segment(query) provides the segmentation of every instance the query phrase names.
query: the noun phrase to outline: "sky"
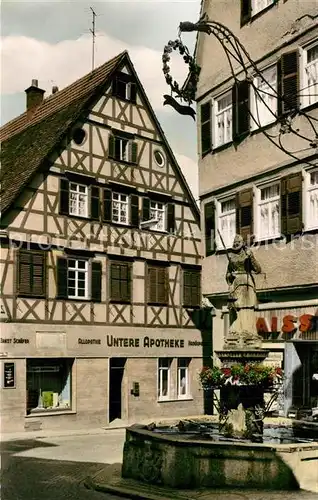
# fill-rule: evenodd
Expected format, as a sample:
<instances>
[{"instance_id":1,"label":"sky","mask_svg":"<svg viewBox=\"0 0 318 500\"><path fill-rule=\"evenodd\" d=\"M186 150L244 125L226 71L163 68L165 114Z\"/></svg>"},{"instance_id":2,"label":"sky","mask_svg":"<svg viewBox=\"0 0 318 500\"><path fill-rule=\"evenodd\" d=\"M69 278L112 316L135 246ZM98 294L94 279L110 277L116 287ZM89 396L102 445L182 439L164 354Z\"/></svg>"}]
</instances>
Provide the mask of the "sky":
<instances>
[{"instance_id":1,"label":"sky","mask_svg":"<svg viewBox=\"0 0 318 500\"><path fill-rule=\"evenodd\" d=\"M46 90L45 97L51 94L52 85L57 85L60 90L90 71L92 67L92 15L91 6L96 13L95 26L96 33L95 44L95 68L124 50L128 50L133 63L171 147L188 182L195 199L198 199L198 180L196 134L196 124L190 116L182 117L169 106L163 106L163 94L171 92L164 79L161 59L164 47L169 40L177 38L180 21L195 21L199 18L200 0L169 1L165 0L140 0L93 1L89 2L83 1L36 0L32 2L23 0L1 0L1 125L25 111L25 89L30 86L32 79L38 79L39 87ZM181 84L185 79L187 68L178 52L173 52L170 64L172 76ZM192 53L195 45L195 33L183 34L183 41Z\"/></svg>"}]
</instances>

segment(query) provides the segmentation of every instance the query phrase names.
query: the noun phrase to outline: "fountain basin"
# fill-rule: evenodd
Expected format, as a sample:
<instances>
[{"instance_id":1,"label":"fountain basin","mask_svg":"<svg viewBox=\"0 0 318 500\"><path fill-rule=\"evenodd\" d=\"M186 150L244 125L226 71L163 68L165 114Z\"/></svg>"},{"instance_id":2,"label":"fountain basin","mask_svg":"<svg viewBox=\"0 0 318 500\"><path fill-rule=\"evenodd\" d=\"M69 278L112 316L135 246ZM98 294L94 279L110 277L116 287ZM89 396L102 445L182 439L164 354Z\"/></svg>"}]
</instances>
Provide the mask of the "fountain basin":
<instances>
[{"instance_id":1,"label":"fountain basin","mask_svg":"<svg viewBox=\"0 0 318 500\"><path fill-rule=\"evenodd\" d=\"M146 426L134 425L126 429L126 440L124 446L122 472L123 478L131 478L152 484L156 484L181 489L191 489L208 487L223 488L252 488L268 490L286 490L302 488L312 491L318 491L318 442L282 444L265 443L209 441L195 436L170 435L162 434L148 430Z\"/></svg>"}]
</instances>

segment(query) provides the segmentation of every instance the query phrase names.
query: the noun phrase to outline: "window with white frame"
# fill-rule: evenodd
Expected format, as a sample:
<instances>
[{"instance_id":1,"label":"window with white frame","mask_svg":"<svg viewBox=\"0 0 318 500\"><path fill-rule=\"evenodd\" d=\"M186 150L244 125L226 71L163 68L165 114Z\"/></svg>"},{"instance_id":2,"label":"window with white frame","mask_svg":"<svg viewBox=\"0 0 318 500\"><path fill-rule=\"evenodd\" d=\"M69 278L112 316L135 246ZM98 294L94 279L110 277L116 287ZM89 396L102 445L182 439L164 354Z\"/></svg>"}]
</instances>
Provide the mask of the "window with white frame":
<instances>
[{"instance_id":1,"label":"window with white frame","mask_svg":"<svg viewBox=\"0 0 318 500\"><path fill-rule=\"evenodd\" d=\"M177 372L178 388L178 398L184 398L189 397L190 393L189 374L189 366L190 360L186 358L179 358L177 363L177 367L178 373Z\"/></svg>"},{"instance_id":2,"label":"window with white frame","mask_svg":"<svg viewBox=\"0 0 318 500\"><path fill-rule=\"evenodd\" d=\"M67 282L68 298L83 298L87 299L89 295L88 284L89 282L88 278L89 264L88 260L68 259L67 266Z\"/></svg>"},{"instance_id":3,"label":"window with white frame","mask_svg":"<svg viewBox=\"0 0 318 500\"><path fill-rule=\"evenodd\" d=\"M305 191L306 189L305 198L305 230L318 229L318 168L313 170L306 172L305 181Z\"/></svg>"},{"instance_id":4,"label":"window with white frame","mask_svg":"<svg viewBox=\"0 0 318 500\"><path fill-rule=\"evenodd\" d=\"M154 219L158 222L155 222L151 225L151 229L154 230L161 231L165 231L166 227L166 207L165 203L155 201L151 201L150 204L150 219Z\"/></svg>"},{"instance_id":5,"label":"window with white frame","mask_svg":"<svg viewBox=\"0 0 318 500\"><path fill-rule=\"evenodd\" d=\"M72 215L87 217L88 215L88 186L76 183L71 182L69 188L69 213Z\"/></svg>"},{"instance_id":6,"label":"window with white frame","mask_svg":"<svg viewBox=\"0 0 318 500\"><path fill-rule=\"evenodd\" d=\"M119 137L115 137L115 146L114 155L115 159L123 161L129 161L129 141L125 139Z\"/></svg>"},{"instance_id":7,"label":"window with white frame","mask_svg":"<svg viewBox=\"0 0 318 500\"><path fill-rule=\"evenodd\" d=\"M280 184L277 183L258 188L257 199L258 197L257 210L257 217L256 222L257 232L256 230L258 240L276 238L281 236L280 229Z\"/></svg>"},{"instance_id":8,"label":"window with white frame","mask_svg":"<svg viewBox=\"0 0 318 500\"><path fill-rule=\"evenodd\" d=\"M167 358L159 358L158 363L158 399L169 399L170 395L170 377L171 363L171 359Z\"/></svg>"},{"instance_id":9,"label":"window with white frame","mask_svg":"<svg viewBox=\"0 0 318 500\"><path fill-rule=\"evenodd\" d=\"M277 111L277 97L276 93L277 89L277 66L274 65L261 72L262 76L257 76L253 83L256 89L252 89L251 110L252 116L250 117L251 123L251 128L255 129L276 121Z\"/></svg>"},{"instance_id":10,"label":"window with white frame","mask_svg":"<svg viewBox=\"0 0 318 500\"><path fill-rule=\"evenodd\" d=\"M266 8L274 3L274 0L252 0L251 7L252 5L252 17Z\"/></svg>"},{"instance_id":11,"label":"window with white frame","mask_svg":"<svg viewBox=\"0 0 318 500\"><path fill-rule=\"evenodd\" d=\"M225 246L227 248L231 248L233 243L236 232L236 201L234 197L228 199L217 203L217 228L220 232ZM216 236L217 246L218 249L224 249L223 244L218 232Z\"/></svg>"},{"instance_id":12,"label":"window with white frame","mask_svg":"<svg viewBox=\"0 0 318 500\"><path fill-rule=\"evenodd\" d=\"M123 194L112 192L112 221L123 224L129 224L129 197L127 194Z\"/></svg>"},{"instance_id":13,"label":"window with white frame","mask_svg":"<svg viewBox=\"0 0 318 500\"><path fill-rule=\"evenodd\" d=\"M233 93L229 92L224 95L214 100L214 136L213 147L215 148L232 141L232 94Z\"/></svg>"},{"instance_id":14,"label":"window with white frame","mask_svg":"<svg viewBox=\"0 0 318 500\"><path fill-rule=\"evenodd\" d=\"M301 94L302 98L302 102L303 106L308 106L318 101L318 41L314 45L308 48L303 51L303 77Z\"/></svg>"}]
</instances>

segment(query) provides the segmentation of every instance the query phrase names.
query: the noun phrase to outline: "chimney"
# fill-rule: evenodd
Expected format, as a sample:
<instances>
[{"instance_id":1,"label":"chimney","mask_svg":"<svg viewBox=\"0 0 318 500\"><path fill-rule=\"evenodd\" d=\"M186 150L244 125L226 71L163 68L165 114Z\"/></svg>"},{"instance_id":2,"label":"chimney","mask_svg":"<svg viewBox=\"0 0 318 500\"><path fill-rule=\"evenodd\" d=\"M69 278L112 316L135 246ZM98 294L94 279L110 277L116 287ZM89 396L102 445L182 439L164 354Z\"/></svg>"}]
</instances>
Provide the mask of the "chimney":
<instances>
[{"instance_id":1,"label":"chimney","mask_svg":"<svg viewBox=\"0 0 318 500\"><path fill-rule=\"evenodd\" d=\"M54 94L58 92L59 90L58 86L53 86L52 89L52 94Z\"/></svg>"},{"instance_id":2,"label":"chimney","mask_svg":"<svg viewBox=\"0 0 318 500\"><path fill-rule=\"evenodd\" d=\"M26 105L28 118L32 118L31 117L35 111L42 102L45 91L39 88L38 87L38 80L36 79L32 79L32 82L30 87L29 87L25 90L27 98L26 99Z\"/></svg>"}]
</instances>

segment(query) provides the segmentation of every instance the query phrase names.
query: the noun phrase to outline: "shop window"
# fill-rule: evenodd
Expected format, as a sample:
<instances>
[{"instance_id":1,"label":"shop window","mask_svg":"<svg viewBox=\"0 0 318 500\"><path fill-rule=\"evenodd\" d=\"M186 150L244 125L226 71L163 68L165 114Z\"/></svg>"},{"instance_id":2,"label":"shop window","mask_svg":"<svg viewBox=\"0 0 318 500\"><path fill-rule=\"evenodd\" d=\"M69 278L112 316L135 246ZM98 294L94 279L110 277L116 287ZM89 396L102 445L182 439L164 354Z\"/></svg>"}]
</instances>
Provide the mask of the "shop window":
<instances>
[{"instance_id":1,"label":"shop window","mask_svg":"<svg viewBox=\"0 0 318 500\"><path fill-rule=\"evenodd\" d=\"M277 64L265 70L260 74L263 76L257 76L254 80L253 85L257 90L251 89L252 94L251 97L251 116L250 118L252 130L265 126L276 121L277 117Z\"/></svg>"},{"instance_id":2,"label":"shop window","mask_svg":"<svg viewBox=\"0 0 318 500\"><path fill-rule=\"evenodd\" d=\"M177 365L178 375L177 377L178 381L178 398L183 399L181 398L186 398L190 396L190 387L189 372L189 368L190 360L186 358L180 358L176 361L178 361Z\"/></svg>"},{"instance_id":3,"label":"shop window","mask_svg":"<svg viewBox=\"0 0 318 500\"><path fill-rule=\"evenodd\" d=\"M304 212L305 220L305 230L312 230L318 228L318 168L310 171L305 172L305 214Z\"/></svg>"},{"instance_id":4,"label":"shop window","mask_svg":"<svg viewBox=\"0 0 318 500\"><path fill-rule=\"evenodd\" d=\"M148 304L167 305L168 301L168 285L167 274L168 268L161 266L148 266Z\"/></svg>"},{"instance_id":5,"label":"shop window","mask_svg":"<svg viewBox=\"0 0 318 500\"><path fill-rule=\"evenodd\" d=\"M27 414L33 414L45 412L68 410L72 409L72 402L71 393L72 389L71 382L71 376L73 359L65 359L57 358L49 359L27 359Z\"/></svg>"},{"instance_id":6,"label":"shop window","mask_svg":"<svg viewBox=\"0 0 318 500\"><path fill-rule=\"evenodd\" d=\"M170 392L171 368L171 364L172 360L168 358L160 358L158 361L158 399L161 400L170 399Z\"/></svg>"},{"instance_id":7,"label":"shop window","mask_svg":"<svg viewBox=\"0 0 318 500\"><path fill-rule=\"evenodd\" d=\"M117 302L131 302L131 263L125 262L114 261L110 263L110 300Z\"/></svg>"},{"instance_id":8,"label":"shop window","mask_svg":"<svg viewBox=\"0 0 318 500\"><path fill-rule=\"evenodd\" d=\"M201 279L201 274L200 270L194 269L183 269L183 305L187 307L199 307L201 302L201 285L200 287Z\"/></svg>"},{"instance_id":9,"label":"shop window","mask_svg":"<svg viewBox=\"0 0 318 500\"><path fill-rule=\"evenodd\" d=\"M17 289L19 296L41 297L45 297L46 293L46 256L45 252L20 249L18 255L18 276Z\"/></svg>"}]
</instances>

